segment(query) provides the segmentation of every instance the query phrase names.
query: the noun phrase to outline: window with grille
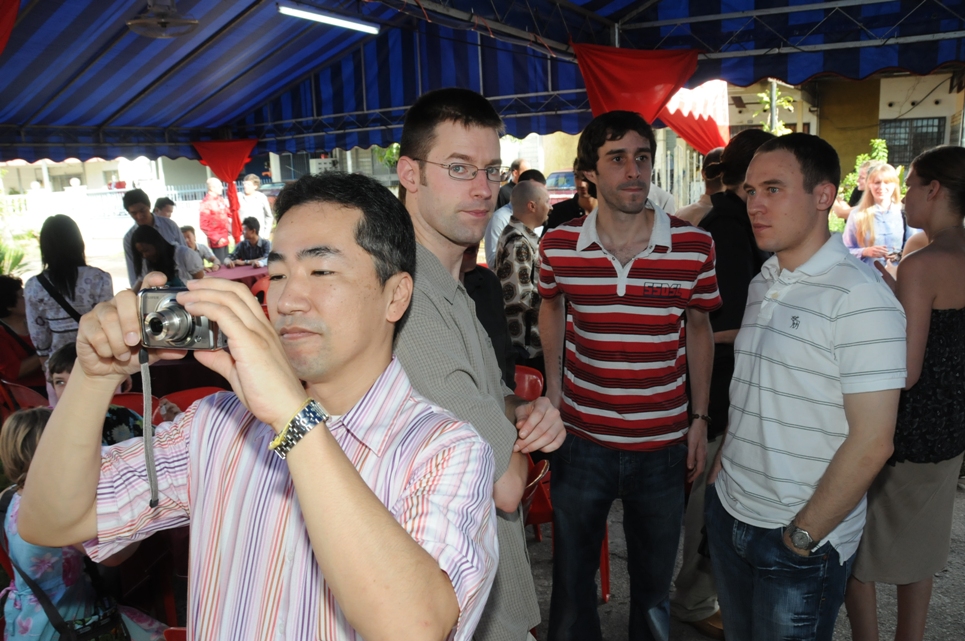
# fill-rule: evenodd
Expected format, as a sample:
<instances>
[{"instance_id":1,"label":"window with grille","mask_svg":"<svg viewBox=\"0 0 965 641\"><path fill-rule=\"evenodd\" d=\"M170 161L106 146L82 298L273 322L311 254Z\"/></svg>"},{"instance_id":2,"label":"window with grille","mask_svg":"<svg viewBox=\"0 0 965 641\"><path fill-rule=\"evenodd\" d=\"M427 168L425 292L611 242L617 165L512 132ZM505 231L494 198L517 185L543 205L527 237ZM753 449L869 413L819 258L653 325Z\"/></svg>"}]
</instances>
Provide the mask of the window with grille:
<instances>
[{"instance_id":1,"label":"window with grille","mask_svg":"<svg viewBox=\"0 0 965 641\"><path fill-rule=\"evenodd\" d=\"M929 118L881 120L879 126L879 137L887 141L889 156L889 163L894 166L902 165L907 166L920 153L932 147L943 144L945 140L946 117L938 118Z\"/></svg>"}]
</instances>

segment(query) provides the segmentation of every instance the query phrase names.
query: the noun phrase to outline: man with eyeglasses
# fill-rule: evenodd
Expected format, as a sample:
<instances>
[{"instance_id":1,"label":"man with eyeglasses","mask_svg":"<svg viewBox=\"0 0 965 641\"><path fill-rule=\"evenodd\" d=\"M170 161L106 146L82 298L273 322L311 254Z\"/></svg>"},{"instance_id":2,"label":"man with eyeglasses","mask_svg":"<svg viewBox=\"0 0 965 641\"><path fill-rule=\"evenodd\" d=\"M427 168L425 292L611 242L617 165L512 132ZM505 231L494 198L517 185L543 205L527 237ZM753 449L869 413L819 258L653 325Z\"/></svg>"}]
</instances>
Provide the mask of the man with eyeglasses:
<instances>
[{"instance_id":1,"label":"man with eyeglasses","mask_svg":"<svg viewBox=\"0 0 965 641\"><path fill-rule=\"evenodd\" d=\"M492 448L496 464L493 496L497 510L499 563L493 587L474 639L488 641L524 641L541 619L526 548L520 502L527 478L527 453L539 450L547 452L557 449L566 435L558 412L545 397L528 403L517 397L503 383L492 344L474 314L471 300L459 279L464 249L480 242L493 210L502 172L499 139L503 123L489 102L477 93L452 87L423 94L407 113L400 143L400 158L397 166L401 196L413 220L417 242L415 287L409 318L398 336L395 351L417 392L474 426Z\"/></svg>"}]
</instances>

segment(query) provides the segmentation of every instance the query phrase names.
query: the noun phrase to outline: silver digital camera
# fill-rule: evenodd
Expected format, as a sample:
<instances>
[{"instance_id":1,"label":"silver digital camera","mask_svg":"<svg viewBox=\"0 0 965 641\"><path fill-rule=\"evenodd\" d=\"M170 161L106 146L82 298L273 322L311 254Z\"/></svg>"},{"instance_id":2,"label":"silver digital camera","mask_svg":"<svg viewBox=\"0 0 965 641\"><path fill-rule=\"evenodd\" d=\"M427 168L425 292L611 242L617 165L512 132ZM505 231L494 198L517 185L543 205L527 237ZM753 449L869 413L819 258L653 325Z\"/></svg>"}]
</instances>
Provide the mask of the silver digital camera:
<instances>
[{"instance_id":1,"label":"silver digital camera","mask_svg":"<svg viewBox=\"0 0 965 641\"><path fill-rule=\"evenodd\" d=\"M226 348L228 339L219 331L217 323L203 316L191 316L176 300L177 294L188 289L160 287L144 289L138 293L139 309L142 321L141 330L142 345L149 348L159 348L189 350L212 350Z\"/></svg>"}]
</instances>

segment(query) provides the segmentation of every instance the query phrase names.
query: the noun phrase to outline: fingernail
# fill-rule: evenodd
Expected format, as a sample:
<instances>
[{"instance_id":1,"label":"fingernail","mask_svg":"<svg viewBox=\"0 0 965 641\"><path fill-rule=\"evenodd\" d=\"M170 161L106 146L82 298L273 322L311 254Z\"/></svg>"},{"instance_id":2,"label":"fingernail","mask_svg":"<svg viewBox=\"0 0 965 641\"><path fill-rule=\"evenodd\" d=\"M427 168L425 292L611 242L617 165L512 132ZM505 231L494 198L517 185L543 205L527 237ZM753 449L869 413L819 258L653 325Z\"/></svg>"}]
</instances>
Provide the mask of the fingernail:
<instances>
[{"instance_id":1,"label":"fingernail","mask_svg":"<svg viewBox=\"0 0 965 641\"><path fill-rule=\"evenodd\" d=\"M118 359L122 361L129 361L131 356L129 352L122 352L122 353L118 355Z\"/></svg>"},{"instance_id":2,"label":"fingernail","mask_svg":"<svg viewBox=\"0 0 965 641\"><path fill-rule=\"evenodd\" d=\"M139 335L135 332L127 332L124 337L125 343L131 345L135 345L139 340Z\"/></svg>"}]
</instances>

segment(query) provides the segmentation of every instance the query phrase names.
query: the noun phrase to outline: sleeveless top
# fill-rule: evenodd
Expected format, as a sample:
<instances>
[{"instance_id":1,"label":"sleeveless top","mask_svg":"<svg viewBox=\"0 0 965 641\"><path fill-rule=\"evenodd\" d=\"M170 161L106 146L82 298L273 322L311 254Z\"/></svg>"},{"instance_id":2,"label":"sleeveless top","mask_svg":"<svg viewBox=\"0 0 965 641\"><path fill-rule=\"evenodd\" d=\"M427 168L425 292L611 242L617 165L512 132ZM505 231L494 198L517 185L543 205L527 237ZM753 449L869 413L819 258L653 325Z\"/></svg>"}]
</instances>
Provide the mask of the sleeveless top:
<instances>
[{"instance_id":1,"label":"sleeveless top","mask_svg":"<svg viewBox=\"0 0 965 641\"><path fill-rule=\"evenodd\" d=\"M901 394L894 440L895 450L890 463L907 461L917 463L935 463L951 459L965 451L965 308L959 309L932 310L929 332L921 375L917 383Z\"/></svg>"}]
</instances>

